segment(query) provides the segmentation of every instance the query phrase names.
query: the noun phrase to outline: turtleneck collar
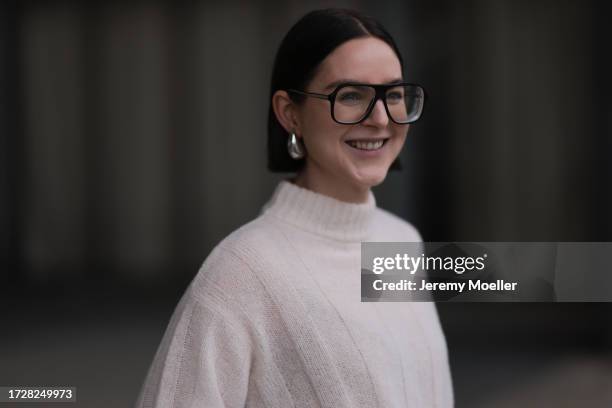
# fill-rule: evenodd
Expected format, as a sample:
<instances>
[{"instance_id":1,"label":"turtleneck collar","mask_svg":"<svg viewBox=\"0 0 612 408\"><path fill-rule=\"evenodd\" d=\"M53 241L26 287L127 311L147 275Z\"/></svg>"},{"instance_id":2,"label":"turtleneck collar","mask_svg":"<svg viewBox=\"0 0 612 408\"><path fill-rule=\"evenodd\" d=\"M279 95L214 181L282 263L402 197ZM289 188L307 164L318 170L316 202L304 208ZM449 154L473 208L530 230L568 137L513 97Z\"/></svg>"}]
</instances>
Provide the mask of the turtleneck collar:
<instances>
[{"instance_id":1,"label":"turtleneck collar","mask_svg":"<svg viewBox=\"0 0 612 408\"><path fill-rule=\"evenodd\" d=\"M280 181L273 193L271 198L263 207L261 213L273 216L302 229L338 240L360 242L366 240L376 205L374 194L369 189L367 202L363 203L349 203L303 188L286 179Z\"/></svg>"}]
</instances>

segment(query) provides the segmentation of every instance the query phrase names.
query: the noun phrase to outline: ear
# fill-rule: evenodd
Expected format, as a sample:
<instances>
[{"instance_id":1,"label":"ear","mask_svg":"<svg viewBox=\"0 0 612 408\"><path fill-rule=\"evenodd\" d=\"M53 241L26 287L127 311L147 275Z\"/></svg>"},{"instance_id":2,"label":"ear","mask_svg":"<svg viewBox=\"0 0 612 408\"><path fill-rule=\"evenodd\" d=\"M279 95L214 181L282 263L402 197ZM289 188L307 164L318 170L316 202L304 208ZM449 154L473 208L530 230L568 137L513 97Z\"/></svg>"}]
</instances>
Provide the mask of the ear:
<instances>
[{"instance_id":1,"label":"ear","mask_svg":"<svg viewBox=\"0 0 612 408\"><path fill-rule=\"evenodd\" d=\"M272 106L277 119L284 129L289 133L295 132L297 137L300 132L300 127L299 120L295 103L290 98L287 92L283 90L277 90L272 97Z\"/></svg>"}]
</instances>

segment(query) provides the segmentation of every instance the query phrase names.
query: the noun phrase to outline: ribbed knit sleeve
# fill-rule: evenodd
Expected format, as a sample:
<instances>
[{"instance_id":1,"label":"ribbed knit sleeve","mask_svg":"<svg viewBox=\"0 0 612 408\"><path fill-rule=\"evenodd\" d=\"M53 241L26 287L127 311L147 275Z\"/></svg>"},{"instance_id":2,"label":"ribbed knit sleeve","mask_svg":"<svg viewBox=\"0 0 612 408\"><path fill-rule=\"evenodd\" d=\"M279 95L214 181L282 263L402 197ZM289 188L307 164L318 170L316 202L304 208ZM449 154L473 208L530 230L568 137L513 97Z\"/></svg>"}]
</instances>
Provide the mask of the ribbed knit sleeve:
<instances>
[{"instance_id":1,"label":"ribbed knit sleeve","mask_svg":"<svg viewBox=\"0 0 612 408\"><path fill-rule=\"evenodd\" d=\"M223 309L211 302L199 300L190 288L182 298L173 315L148 373L146 381L136 406L144 408L191 407L244 407L246 402L253 350L251 336L247 325L240 317L229 309Z\"/></svg>"}]
</instances>

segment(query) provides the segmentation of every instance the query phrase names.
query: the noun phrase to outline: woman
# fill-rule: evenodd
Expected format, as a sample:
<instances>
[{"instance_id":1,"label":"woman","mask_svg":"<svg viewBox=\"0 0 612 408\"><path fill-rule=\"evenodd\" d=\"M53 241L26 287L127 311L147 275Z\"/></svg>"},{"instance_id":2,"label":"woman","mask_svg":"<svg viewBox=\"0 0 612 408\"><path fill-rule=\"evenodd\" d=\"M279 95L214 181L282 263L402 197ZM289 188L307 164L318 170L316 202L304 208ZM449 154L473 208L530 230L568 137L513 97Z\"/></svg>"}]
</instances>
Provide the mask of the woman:
<instances>
[{"instance_id":1,"label":"woman","mask_svg":"<svg viewBox=\"0 0 612 408\"><path fill-rule=\"evenodd\" d=\"M351 10L329 9L310 12L293 26L284 39L277 54L272 77L268 138L269 167L272 171L295 172L297 176L281 181L258 218L233 232L214 248L180 301L154 359L138 402L138 407L448 407L454 404L445 342L433 303L362 303L360 299L360 242L365 241L422 241L414 226L376 206L371 187L383 182L389 169L399 167L397 160L411 122L418 119L423 105L424 91L416 85L402 85L402 58L392 38L377 21Z\"/></svg>"}]
</instances>

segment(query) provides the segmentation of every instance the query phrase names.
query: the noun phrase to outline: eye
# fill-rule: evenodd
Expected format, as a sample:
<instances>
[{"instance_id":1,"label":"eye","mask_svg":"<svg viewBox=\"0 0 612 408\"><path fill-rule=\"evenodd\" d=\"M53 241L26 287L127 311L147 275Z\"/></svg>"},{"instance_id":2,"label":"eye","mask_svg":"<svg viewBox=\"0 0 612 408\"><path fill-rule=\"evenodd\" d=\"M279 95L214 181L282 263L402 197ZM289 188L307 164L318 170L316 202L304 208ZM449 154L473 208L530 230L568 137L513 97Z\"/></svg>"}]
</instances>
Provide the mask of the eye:
<instances>
[{"instance_id":1,"label":"eye","mask_svg":"<svg viewBox=\"0 0 612 408\"><path fill-rule=\"evenodd\" d=\"M351 92L345 92L340 95L339 100L348 102L353 101L359 101L364 98L362 94L358 92L353 91Z\"/></svg>"},{"instance_id":2,"label":"eye","mask_svg":"<svg viewBox=\"0 0 612 408\"><path fill-rule=\"evenodd\" d=\"M397 102L402 100L404 95L403 92L399 91L392 91L388 93L386 97L388 101L393 102Z\"/></svg>"},{"instance_id":3,"label":"eye","mask_svg":"<svg viewBox=\"0 0 612 408\"><path fill-rule=\"evenodd\" d=\"M345 106L350 107L350 106L361 107L368 104L373 96L373 90L366 87L366 88L358 86L348 86L341 89L337 95L337 100L341 105Z\"/></svg>"}]
</instances>

